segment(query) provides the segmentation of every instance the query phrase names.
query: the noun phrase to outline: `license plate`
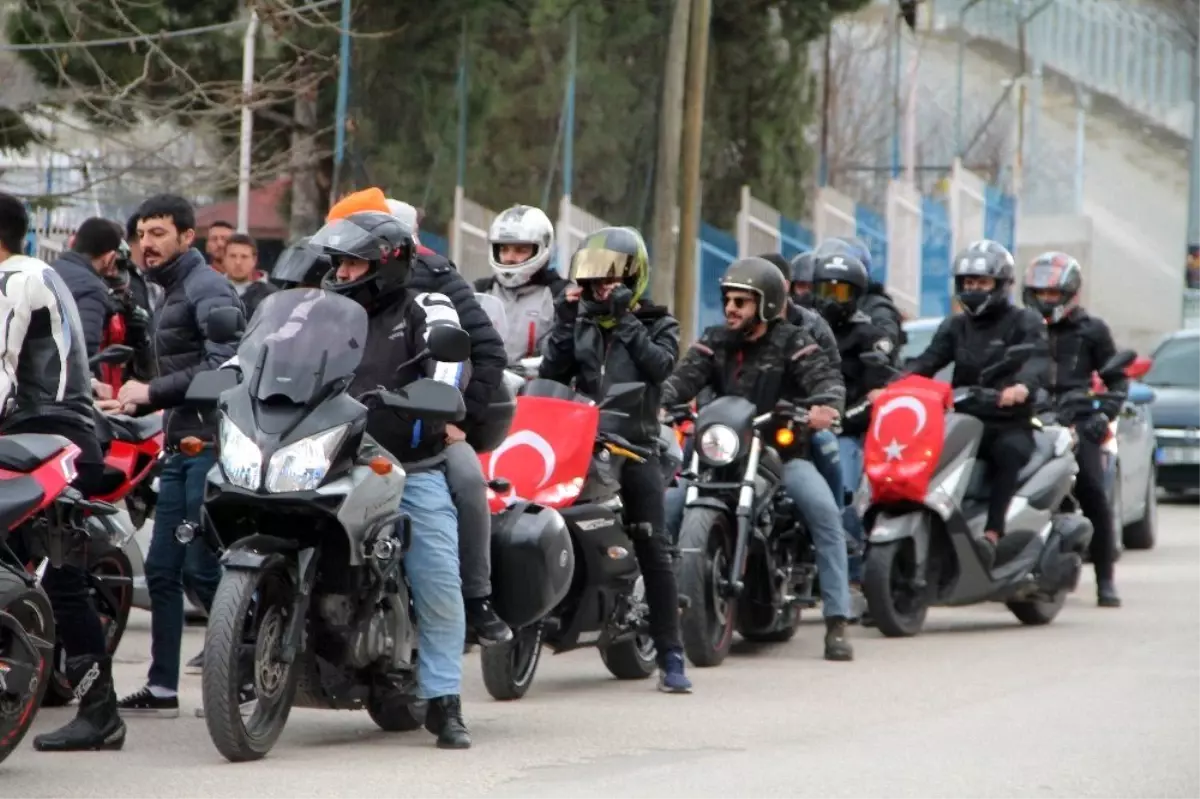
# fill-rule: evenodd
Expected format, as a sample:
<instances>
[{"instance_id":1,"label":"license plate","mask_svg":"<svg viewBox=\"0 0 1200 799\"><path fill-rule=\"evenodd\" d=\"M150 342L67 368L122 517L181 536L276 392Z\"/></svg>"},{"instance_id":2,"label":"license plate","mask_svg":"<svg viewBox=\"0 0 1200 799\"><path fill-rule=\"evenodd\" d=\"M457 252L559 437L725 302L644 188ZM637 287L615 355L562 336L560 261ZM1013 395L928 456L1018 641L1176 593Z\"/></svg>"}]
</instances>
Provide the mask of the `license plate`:
<instances>
[{"instance_id":1,"label":"license plate","mask_svg":"<svg viewBox=\"0 0 1200 799\"><path fill-rule=\"evenodd\" d=\"M1156 451L1157 456L1156 460L1161 465L1200 464L1200 446L1194 445L1158 447Z\"/></svg>"}]
</instances>

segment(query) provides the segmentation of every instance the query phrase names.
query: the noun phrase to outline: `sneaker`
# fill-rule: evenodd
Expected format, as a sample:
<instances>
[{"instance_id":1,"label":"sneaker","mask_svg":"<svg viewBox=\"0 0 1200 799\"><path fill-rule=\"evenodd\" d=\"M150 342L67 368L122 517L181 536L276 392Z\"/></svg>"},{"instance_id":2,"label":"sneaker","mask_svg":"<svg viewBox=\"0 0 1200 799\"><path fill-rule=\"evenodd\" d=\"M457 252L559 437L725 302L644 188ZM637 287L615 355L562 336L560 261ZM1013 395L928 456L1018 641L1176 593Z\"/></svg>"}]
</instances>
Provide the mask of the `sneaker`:
<instances>
[{"instance_id":1,"label":"sneaker","mask_svg":"<svg viewBox=\"0 0 1200 799\"><path fill-rule=\"evenodd\" d=\"M204 657L203 652L202 651L186 663L184 667L184 673L190 675L197 675L202 674Z\"/></svg>"},{"instance_id":2,"label":"sneaker","mask_svg":"<svg viewBox=\"0 0 1200 799\"><path fill-rule=\"evenodd\" d=\"M177 718L179 714L179 703L178 696L160 697L153 694L148 685L139 691L120 700L118 704L118 712L124 716L141 716L165 718Z\"/></svg>"},{"instance_id":3,"label":"sneaker","mask_svg":"<svg viewBox=\"0 0 1200 799\"><path fill-rule=\"evenodd\" d=\"M683 653L677 650L667 651L660 666L658 690L667 693L677 693L686 694L692 692L692 684L685 674L685 666Z\"/></svg>"},{"instance_id":4,"label":"sneaker","mask_svg":"<svg viewBox=\"0 0 1200 799\"><path fill-rule=\"evenodd\" d=\"M512 639L513 635L511 630L508 626L499 616L486 598L479 599L468 599L465 603L467 626L474 631L480 645L487 646L506 642Z\"/></svg>"}]
</instances>

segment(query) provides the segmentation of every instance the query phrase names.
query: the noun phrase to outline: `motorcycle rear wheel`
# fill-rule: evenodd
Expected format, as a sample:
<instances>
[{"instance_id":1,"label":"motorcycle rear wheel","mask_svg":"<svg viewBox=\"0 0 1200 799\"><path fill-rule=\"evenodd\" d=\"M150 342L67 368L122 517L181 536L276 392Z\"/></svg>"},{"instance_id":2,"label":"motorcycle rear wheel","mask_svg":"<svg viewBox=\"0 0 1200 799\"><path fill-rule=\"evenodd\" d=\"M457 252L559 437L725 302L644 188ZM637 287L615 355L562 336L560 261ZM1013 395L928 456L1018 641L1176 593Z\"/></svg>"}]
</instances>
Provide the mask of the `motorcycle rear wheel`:
<instances>
[{"instance_id":1,"label":"motorcycle rear wheel","mask_svg":"<svg viewBox=\"0 0 1200 799\"><path fill-rule=\"evenodd\" d=\"M480 659L484 684L489 694L498 701L508 701L522 698L529 690L540 661L542 646L542 623L536 623L517 630L510 641L481 648Z\"/></svg>"},{"instance_id":2,"label":"motorcycle rear wheel","mask_svg":"<svg viewBox=\"0 0 1200 799\"><path fill-rule=\"evenodd\" d=\"M704 507L686 509L681 527L678 546L681 554L677 567L679 593L689 598L690 604L683 612L680 622L683 647L688 658L695 667L719 666L729 653L737 614L736 598L721 596L720 582L728 577L735 536L732 521L727 513Z\"/></svg>"},{"instance_id":3,"label":"motorcycle rear wheel","mask_svg":"<svg viewBox=\"0 0 1200 799\"><path fill-rule=\"evenodd\" d=\"M243 762L261 759L270 751L285 727L296 694L298 671L294 665L280 662L278 656L293 605L294 586L284 570L276 568L259 572L227 570L222 578L213 601L205 639L202 693L205 720L211 739L220 753L230 762ZM243 687L252 681L257 695L256 707L248 717L243 717L239 694ZM248 673L245 666L252 662L254 668Z\"/></svg>"},{"instance_id":4,"label":"motorcycle rear wheel","mask_svg":"<svg viewBox=\"0 0 1200 799\"><path fill-rule=\"evenodd\" d=\"M53 612L48 596L39 586L29 587L20 577L0 568L0 610L6 613L22 627L28 635L46 641L53 641L56 633ZM4 761L19 745L32 726L45 694L51 672L52 664L49 657L42 657L40 665L37 684L32 694L20 695L0 690L0 762ZM0 661L17 655L16 648L24 649L4 627L0 626Z\"/></svg>"},{"instance_id":5,"label":"motorcycle rear wheel","mask_svg":"<svg viewBox=\"0 0 1200 799\"><path fill-rule=\"evenodd\" d=\"M1036 600L1007 602L1006 606L1022 624L1029 626L1042 626L1052 623L1064 606L1068 591L1059 591L1050 600Z\"/></svg>"},{"instance_id":6,"label":"motorcycle rear wheel","mask_svg":"<svg viewBox=\"0 0 1200 799\"><path fill-rule=\"evenodd\" d=\"M910 554L912 549L911 541L903 540L871 545L865 560L862 587L872 619L879 630L887 637L911 637L920 634L929 609L927 599L923 596L916 596L903 585L906 572L912 569Z\"/></svg>"}]
</instances>

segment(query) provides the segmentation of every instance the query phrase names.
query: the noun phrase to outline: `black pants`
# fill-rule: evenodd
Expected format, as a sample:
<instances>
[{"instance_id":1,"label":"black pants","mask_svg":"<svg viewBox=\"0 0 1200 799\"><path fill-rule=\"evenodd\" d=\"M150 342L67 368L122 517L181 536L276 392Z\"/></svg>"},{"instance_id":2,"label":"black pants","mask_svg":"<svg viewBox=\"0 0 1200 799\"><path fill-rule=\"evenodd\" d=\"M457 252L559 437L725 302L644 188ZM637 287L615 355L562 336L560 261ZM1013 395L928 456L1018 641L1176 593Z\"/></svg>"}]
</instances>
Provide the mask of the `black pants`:
<instances>
[{"instance_id":1,"label":"black pants","mask_svg":"<svg viewBox=\"0 0 1200 799\"><path fill-rule=\"evenodd\" d=\"M106 643L101 622L90 597L86 573L77 567L65 566L58 568L48 566L44 573L42 585L50 600L60 641L69 657L88 656L103 656L106 652ZM81 452L75 463L78 474L72 485L85 496L95 495L103 484L104 464L102 448L95 436L52 418L43 417L20 424L6 427L4 433L37 433L65 436L80 448ZM25 553L17 553L24 561Z\"/></svg>"},{"instance_id":2,"label":"black pants","mask_svg":"<svg viewBox=\"0 0 1200 799\"><path fill-rule=\"evenodd\" d=\"M670 547L665 530L665 521L663 499L664 488L660 464L656 458L642 463L624 462L621 473L621 495L625 508L626 520L630 525L648 524L652 530L651 535L639 534L634 539L634 550L643 577L649 613L650 634L654 641L661 662L667 651L681 649L678 591Z\"/></svg>"},{"instance_id":3,"label":"black pants","mask_svg":"<svg viewBox=\"0 0 1200 799\"><path fill-rule=\"evenodd\" d=\"M1104 487L1104 475L1101 445L1081 435L1075 452L1079 469L1075 485L1075 495L1085 516L1092 523L1094 531L1090 546L1091 557L1098 580L1110 580L1113 576L1113 565L1115 528L1110 505Z\"/></svg>"},{"instance_id":4,"label":"black pants","mask_svg":"<svg viewBox=\"0 0 1200 799\"><path fill-rule=\"evenodd\" d=\"M1018 476L1021 470L1029 461L1035 450L1032 427L1013 425L986 425L978 454L989 464L989 504L985 530L1004 535L1008 507L1018 488Z\"/></svg>"}]
</instances>

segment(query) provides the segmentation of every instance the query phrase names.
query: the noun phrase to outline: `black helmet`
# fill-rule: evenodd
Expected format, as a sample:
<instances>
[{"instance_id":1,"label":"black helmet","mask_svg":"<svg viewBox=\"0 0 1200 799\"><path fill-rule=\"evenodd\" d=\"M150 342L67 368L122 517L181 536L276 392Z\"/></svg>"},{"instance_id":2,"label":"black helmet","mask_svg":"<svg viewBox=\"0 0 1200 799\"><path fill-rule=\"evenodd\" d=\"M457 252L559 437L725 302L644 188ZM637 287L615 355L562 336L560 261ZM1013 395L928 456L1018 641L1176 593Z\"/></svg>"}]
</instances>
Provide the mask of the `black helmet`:
<instances>
[{"instance_id":1,"label":"black helmet","mask_svg":"<svg viewBox=\"0 0 1200 799\"><path fill-rule=\"evenodd\" d=\"M814 256L812 281L815 306L831 325L838 325L849 319L857 309L859 301L867 292L869 277L866 267L859 259L847 254Z\"/></svg>"},{"instance_id":2,"label":"black helmet","mask_svg":"<svg viewBox=\"0 0 1200 799\"><path fill-rule=\"evenodd\" d=\"M858 260L870 273L871 263L871 251L861 239L851 236L844 237L834 237L826 239L813 251L814 258L835 255L848 255Z\"/></svg>"},{"instance_id":3,"label":"black helmet","mask_svg":"<svg viewBox=\"0 0 1200 799\"><path fill-rule=\"evenodd\" d=\"M285 249L276 260L271 270L269 280L281 288L306 287L319 287L323 278L332 268L332 260L325 253L309 246L312 237L304 237Z\"/></svg>"},{"instance_id":4,"label":"black helmet","mask_svg":"<svg viewBox=\"0 0 1200 799\"><path fill-rule=\"evenodd\" d=\"M1064 252L1052 251L1041 254L1033 260L1025 273L1023 295L1024 305L1040 313L1050 325L1062 321L1074 306L1082 285L1082 269L1077 260ZM1044 300L1035 295L1038 290L1056 290L1061 293L1058 300Z\"/></svg>"},{"instance_id":5,"label":"black helmet","mask_svg":"<svg viewBox=\"0 0 1200 799\"><path fill-rule=\"evenodd\" d=\"M309 247L322 252L330 258L332 268L325 275L321 287L344 295L369 308L380 294L403 286L407 279L415 251L412 228L389 214L376 211L361 211L329 222L310 238ZM362 277L351 281L337 281L336 270L342 259L354 259L368 262L368 270Z\"/></svg>"},{"instance_id":6,"label":"black helmet","mask_svg":"<svg viewBox=\"0 0 1200 799\"><path fill-rule=\"evenodd\" d=\"M720 281L722 293L730 289L739 289L756 294L758 298L758 319L762 322L768 322L778 318L785 309L787 281L774 263L756 256L737 260L730 264Z\"/></svg>"},{"instance_id":7,"label":"black helmet","mask_svg":"<svg viewBox=\"0 0 1200 799\"><path fill-rule=\"evenodd\" d=\"M814 252L810 250L799 254L793 258L790 264L790 280L792 284L801 283L811 284L813 281L814 265L815 259Z\"/></svg>"},{"instance_id":8,"label":"black helmet","mask_svg":"<svg viewBox=\"0 0 1200 799\"><path fill-rule=\"evenodd\" d=\"M985 239L974 242L955 256L953 273L956 297L968 315L977 316L989 309L1003 307L1008 301L1008 290L1014 280L1014 258L1009 250L997 242ZM964 279L970 277L989 277L996 281L992 291L964 291Z\"/></svg>"}]
</instances>

